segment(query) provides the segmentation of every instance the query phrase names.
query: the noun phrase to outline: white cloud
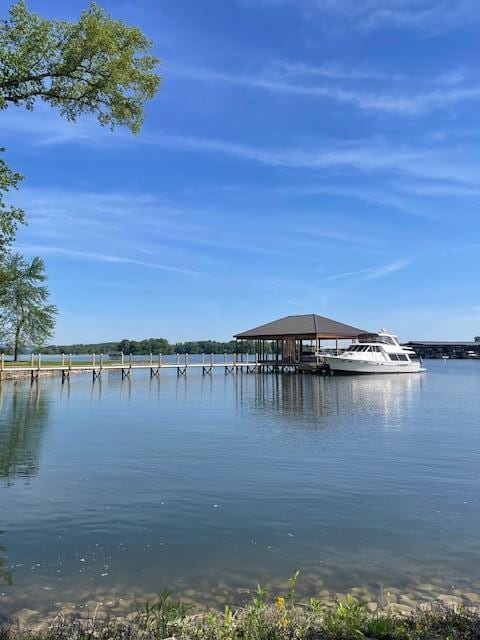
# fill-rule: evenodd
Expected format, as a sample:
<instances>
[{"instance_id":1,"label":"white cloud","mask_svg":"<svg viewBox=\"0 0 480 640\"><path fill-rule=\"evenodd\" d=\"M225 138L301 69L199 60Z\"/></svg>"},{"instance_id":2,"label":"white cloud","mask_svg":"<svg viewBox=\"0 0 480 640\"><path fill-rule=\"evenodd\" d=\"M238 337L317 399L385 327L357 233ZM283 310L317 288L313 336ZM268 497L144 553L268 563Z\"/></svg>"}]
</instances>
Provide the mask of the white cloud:
<instances>
[{"instance_id":1,"label":"white cloud","mask_svg":"<svg viewBox=\"0 0 480 640\"><path fill-rule=\"evenodd\" d=\"M476 0L236 0L241 4L248 7L257 7L261 4L274 8L290 6L301 11L308 19L317 18L321 20L332 18L342 20L344 24L349 24L353 28L362 30L374 30L385 27L415 30L429 34L439 33L468 24L480 22L480 17Z\"/></svg>"},{"instance_id":2,"label":"white cloud","mask_svg":"<svg viewBox=\"0 0 480 640\"><path fill-rule=\"evenodd\" d=\"M321 279L316 282L318 283L324 283L347 278L361 277L369 279L374 279L381 278L409 267L412 261L403 259L401 260L396 260L381 266L364 268L358 270L336 273Z\"/></svg>"},{"instance_id":3,"label":"white cloud","mask_svg":"<svg viewBox=\"0 0 480 640\"><path fill-rule=\"evenodd\" d=\"M446 70L435 76L428 76L400 73L391 69L380 70L370 65L360 64L350 64L335 62L328 62L318 65L314 65L301 62L294 62L278 60L271 65L270 73L282 75L287 78L323 78L333 80L370 82L375 85L386 81L389 86L394 83L418 86L447 86L451 87L462 83L467 80L470 75L465 67L456 67Z\"/></svg>"},{"instance_id":4,"label":"white cloud","mask_svg":"<svg viewBox=\"0 0 480 640\"><path fill-rule=\"evenodd\" d=\"M29 144L39 146L49 146L64 145L72 143L95 144L111 144L113 140L122 142L135 137L131 133L120 127L114 132L98 123L93 116L82 116L75 123L62 118L56 110L39 102L31 112L22 107L11 107L2 113L0 120L0 131L4 139L12 137L16 139L19 135L28 138Z\"/></svg>"},{"instance_id":5,"label":"white cloud","mask_svg":"<svg viewBox=\"0 0 480 640\"><path fill-rule=\"evenodd\" d=\"M148 143L164 147L193 152L219 153L236 158L274 167L314 171L341 170L353 170L360 173L376 173L407 176L423 179L453 182L477 186L480 172L480 165L474 160L470 162L461 152L453 153L450 149L416 148L383 144L367 141L363 143L336 145L326 147L304 149L294 148L266 148L209 138L163 134L149 137Z\"/></svg>"},{"instance_id":6,"label":"white cloud","mask_svg":"<svg viewBox=\"0 0 480 640\"><path fill-rule=\"evenodd\" d=\"M470 186L461 186L444 181L440 182L427 182L423 183L419 182L398 183L394 186L405 192L425 196L443 197L446 196L454 198L461 197L478 199L480 196L480 187Z\"/></svg>"},{"instance_id":7,"label":"white cloud","mask_svg":"<svg viewBox=\"0 0 480 640\"><path fill-rule=\"evenodd\" d=\"M81 251L82 255L91 254L92 247L112 247L113 259L122 250L130 251L132 233L141 240L141 246L136 248L136 252L149 256L157 256L161 253L175 259L179 262L192 261L194 254L196 260L216 262L210 249L217 249L248 254L269 255L298 258L302 256L301 252L294 253L288 243L281 243L281 236L268 247L264 243L256 244L250 236L247 243L229 229L219 230L214 219L223 218L223 213L188 205L184 207L178 202L174 205L150 193L134 192L101 192L39 188L27 188L16 195L15 202L27 210L29 222L28 228L20 230L20 235L30 240L40 238L42 242L54 240L69 245L73 236L77 246L88 247L89 251ZM96 251L95 256L105 262L112 255ZM266 232L257 217L260 238ZM245 213L241 211L230 214L237 219ZM79 251L68 251L72 258ZM136 264L143 264L143 260L136 260ZM251 221L250 229L256 223Z\"/></svg>"},{"instance_id":8,"label":"white cloud","mask_svg":"<svg viewBox=\"0 0 480 640\"><path fill-rule=\"evenodd\" d=\"M385 191L383 188L378 187L374 189L363 186L353 186L346 181L345 185L323 184L297 185L277 189L277 193L293 196L302 196L331 195L343 198L353 199L396 210L412 216L424 218L435 219L436 217L435 213L431 211L429 204L425 202L419 203L410 199L406 199L402 194L398 194ZM402 188L405 192L409 192L408 184L404 184Z\"/></svg>"},{"instance_id":9,"label":"white cloud","mask_svg":"<svg viewBox=\"0 0 480 640\"><path fill-rule=\"evenodd\" d=\"M274 94L281 94L316 99L330 100L366 111L379 112L410 116L425 114L435 110L451 108L455 104L468 101L477 101L480 97L480 85L457 86L460 76L456 74L457 83L451 76L450 81L446 81L447 76L437 78L433 81L440 85L428 91L398 91L394 92L378 89L366 91L350 87L346 88L337 84L310 84L292 81L293 72L302 76L320 76L325 78L348 79L367 77L371 79L383 79L391 88L391 79L388 75L367 70L363 71L354 68L350 71L332 67L323 67L313 68L299 64L291 66L287 64L281 74L282 64L277 62L275 74L275 68L253 73L226 73L209 69L185 67L174 69L175 74L187 76L193 80L209 83L220 83L264 91Z\"/></svg>"},{"instance_id":10,"label":"white cloud","mask_svg":"<svg viewBox=\"0 0 480 640\"><path fill-rule=\"evenodd\" d=\"M191 275L195 276L204 275L202 272L185 269L165 264L140 260L126 256L113 255L87 251L83 251L72 249L53 246L47 246L23 244L16 244L14 248L29 255L48 254L57 254L72 259L77 259L116 264L127 264L156 269L187 275Z\"/></svg>"},{"instance_id":11,"label":"white cloud","mask_svg":"<svg viewBox=\"0 0 480 640\"><path fill-rule=\"evenodd\" d=\"M366 276L371 279L375 279L380 278L407 268L411 264L410 260L401 259L403 260L397 260L380 267L372 269Z\"/></svg>"}]
</instances>

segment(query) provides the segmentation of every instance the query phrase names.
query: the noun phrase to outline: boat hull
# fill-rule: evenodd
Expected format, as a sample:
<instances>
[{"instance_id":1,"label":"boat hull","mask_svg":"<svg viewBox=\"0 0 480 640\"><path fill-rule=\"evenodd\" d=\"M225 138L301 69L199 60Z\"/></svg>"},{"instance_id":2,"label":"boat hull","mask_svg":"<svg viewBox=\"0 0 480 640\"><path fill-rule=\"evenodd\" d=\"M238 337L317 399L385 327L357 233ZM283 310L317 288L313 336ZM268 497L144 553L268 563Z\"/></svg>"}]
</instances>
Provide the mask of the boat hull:
<instances>
[{"instance_id":1,"label":"boat hull","mask_svg":"<svg viewBox=\"0 0 480 640\"><path fill-rule=\"evenodd\" d=\"M330 368L332 372L351 374L385 374L416 373L426 370L421 367L420 363L414 362L407 362L403 363L397 362L380 362L351 359L339 356L325 356L325 362Z\"/></svg>"}]
</instances>

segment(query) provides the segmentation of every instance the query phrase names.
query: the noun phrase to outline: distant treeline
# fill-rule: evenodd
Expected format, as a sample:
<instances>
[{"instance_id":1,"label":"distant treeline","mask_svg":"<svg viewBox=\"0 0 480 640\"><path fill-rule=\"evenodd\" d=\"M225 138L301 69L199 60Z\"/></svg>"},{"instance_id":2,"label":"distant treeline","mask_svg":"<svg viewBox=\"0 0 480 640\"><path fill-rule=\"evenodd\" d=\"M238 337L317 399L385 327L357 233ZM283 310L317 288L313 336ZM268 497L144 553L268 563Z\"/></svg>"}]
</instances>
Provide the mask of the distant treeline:
<instances>
[{"instance_id":1,"label":"distant treeline","mask_svg":"<svg viewBox=\"0 0 480 640\"><path fill-rule=\"evenodd\" d=\"M150 338L139 341L125 339L118 342L110 342L90 344L56 345L50 345L39 350L44 354L57 354L61 353L70 354L104 354L120 352L126 354L141 355L156 354L160 353L164 354L185 353L193 354L200 353L255 353L254 341L234 341L222 342L210 340L200 341L193 341L170 344L165 338Z\"/></svg>"}]
</instances>

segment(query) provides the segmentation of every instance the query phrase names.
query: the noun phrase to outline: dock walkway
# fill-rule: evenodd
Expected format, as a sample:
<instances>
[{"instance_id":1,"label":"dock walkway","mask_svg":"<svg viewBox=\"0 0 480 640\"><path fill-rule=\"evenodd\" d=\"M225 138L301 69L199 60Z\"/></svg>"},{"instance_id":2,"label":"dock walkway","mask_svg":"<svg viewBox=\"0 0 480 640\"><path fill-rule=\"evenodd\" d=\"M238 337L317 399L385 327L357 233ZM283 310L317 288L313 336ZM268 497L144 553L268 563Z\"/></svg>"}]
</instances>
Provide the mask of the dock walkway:
<instances>
[{"instance_id":1,"label":"dock walkway","mask_svg":"<svg viewBox=\"0 0 480 640\"><path fill-rule=\"evenodd\" d=\"M247 354L239 356L235 354L229 358L226 353L221 361L216 360L214 354L208 356L202 355L200 361L190 361L189 355L185 354L182 359L178 353L174 362L163 360L162 355L156 356L150 355L146 361L135 360L131 355L126 359L123 355L120 363L104 362L103 355L97 356L92 354L92 363L75 364L71 356L62 355L59 362L50 361L42 362L42 355L32 356L30 364L20 365L10 364L4 360L3 354L0 360L0 380L18 376L24 374L33 381L43 374L61 374L62 382L69 379L71 374L78 373L91 373L93 381L98 378L105 372L120 371L122 379L129 378L133 370L149 370L151 377L158 377L162 370L176 370L177 376L186 375L189 369L201 371L202 375L211 375L214 370L224 370L225 375L240 373L271 373L281 371L296 371L296 364L278 362L273 360L261 361L256 357L252 358Z\"/></svg>"}]
</instances>

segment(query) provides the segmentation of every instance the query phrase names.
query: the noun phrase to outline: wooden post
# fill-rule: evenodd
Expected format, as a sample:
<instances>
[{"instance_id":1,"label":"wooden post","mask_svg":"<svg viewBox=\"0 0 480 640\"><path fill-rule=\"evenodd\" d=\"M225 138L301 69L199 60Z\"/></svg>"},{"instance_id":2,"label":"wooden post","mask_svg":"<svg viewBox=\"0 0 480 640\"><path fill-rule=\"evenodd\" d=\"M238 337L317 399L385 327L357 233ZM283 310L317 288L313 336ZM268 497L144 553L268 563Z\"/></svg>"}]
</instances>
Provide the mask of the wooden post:
<instances>
[{"instance_id":1,"label":"wooden post","mask_svg":"<svg viewBox=\"0 0 480 640\"><path fill-rule=\"evenodd\" d=\"M150 353L150 358L149 363L151 367L153 363L153 355L154 354Z\"/></svg>"},{"instance_id":2,"label":"wooden post","mask_svg":"<svg viewBox=\"0 0 480 640\"><path fill-rule=\"evenodd\" d=\"M130 352L129 357L129 368L133 367L132 366L132 355Z\"/></svg>"},{"instance_id":3,"label":"wooden post","mask_svg":"<svg viewBox=\"0 0 480 640\"><path fill-rule=\"evenodd\" d=\"M121 364L123 367L124 363L124 354L122 350L121 355Z\"/></svg>"},{"instance_id":4,"label":"wooden post","mask_svg":"<svg viewBox=\"0 0 480 640\"><path fill-rule=\"evenodd\" d=\"M104 368L103 367L103 353L101 353L100 356L100 369Z\"/></svg>"},{"instance_id":5,"label":"wooden post","mask_svg":"<svg viewBox=\"0 0 480 640\"><path fill-rule=\"evenodd\" d=\"M336 339L336 355L338 355L338 339Z\"/></svg>"},{"instance_id":6,"label":"wooden post","mask_svg":"<svg viewBox=\"0 0 480 640\"><path fill-rule=\"evenodd\" d=\"M179 353L177 353L176 356L176 363L178 367L179 364Z\"/></svg>"},{"instance_id":7,"label":"wooden post","mask_svg":"<svg viewBox=\"0 0 480 640\"><path fill-rule=\"evenodd\" d=\"M69 354L69 370L71 369L72 365L72 354Z\"/></svg>"},{"instance_id":8,"label":"wooden post","mask_svg":"<svg viewBox=\"0 0 480 640\"><path fill-rule=\"evenodd\" d=\"M205 363L205 355L206 354L202 353L202 364L204 367Z\"/></svg>"},{"instance_id":9,"label":"wooden post","mask_svg":"<svg viewBox=\"0 0 480 640\"><path fill-rule=\"evenodd\" d=\"M41 355L39 352L38 357L38 370L40 370L41 366Z\"/></svg>"},{"instance_id":10,"label":"wooden post","mask_svg":"<svg viewBox=\"0 0 480 640\"><path fill-rule=\"evenodd\" d=\"M214 356L212 352L210 355L210 365L213 366L214 360Z\"/></svg>"},{"instance_id":11,"label":"wooden post","mask_svg":"<svg viewBox=\"0 0 480 640\"><path fill-rule=\"evenodd\" d=\"M189 365L188 364L188 357L189 359L188 353L185 353L185 366Z\"/></svg>"},{"instance_id":12,"label":"wooden post","mask_svg":"<svg viewBox=\"0 0 480 640\"><path fill-rule=\"evenodd\" d=\"M34 366L34 353L31 353L31 368L35 367Z\"/></svg>"},{"instance_id":13,"label":"wooden post","mask_svg":"<svg viewBox=\"0 0 480 640\"><path fill-rule=\"evenodd\" d=\"M4 353L2 352L0 360L0 371L3 371L4 367Z\"/></svg>"},{"instance_id":14,"label":"wooden post","mask_svg":"<svg viewBox=\"0 0 480 640\"><path fill-rule=\"evenodd\" d=\"M158 367L161 368L162 364L162 355L163 354L159 353L158 360Z\"/></svg>"},{"instance_id":15,"label":"wooden post","mask_svg":"<svg viewBox=\"0 0 480 640\"><path fill-rule=\"evenodd\" d=\"M65 363L65 355L63 352L61 355L61 366L64 367Z\"/></svg>"},{"instance_id":16,"label":"wooden post","mask_svg":"<svg viewBox=\"0 0 480 640\"><path fill-rule=\"evenodd\" d=\"M96 359L95 353L93 353L92 356L92 366L95 367Z\"/></svg>"}]
</instances>

